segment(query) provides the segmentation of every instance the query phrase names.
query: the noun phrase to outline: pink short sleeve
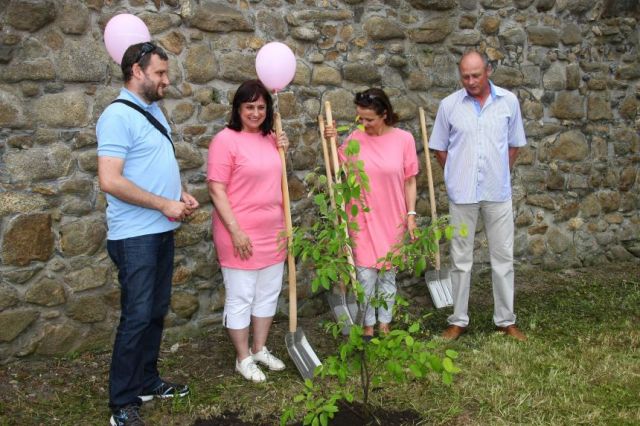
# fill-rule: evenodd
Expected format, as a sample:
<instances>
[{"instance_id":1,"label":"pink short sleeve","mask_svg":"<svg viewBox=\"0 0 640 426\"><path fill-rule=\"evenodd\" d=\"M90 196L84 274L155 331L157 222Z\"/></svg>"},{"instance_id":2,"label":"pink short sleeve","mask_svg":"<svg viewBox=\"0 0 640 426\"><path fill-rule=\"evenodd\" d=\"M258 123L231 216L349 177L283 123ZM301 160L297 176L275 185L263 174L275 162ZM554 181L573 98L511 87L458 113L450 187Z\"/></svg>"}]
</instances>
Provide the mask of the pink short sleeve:
<instances>
[{"instance_id":1,"label":"pink short sleeve","mask_svg":"<svg viewBox=\"0 0 640 426\"><path fill-rule=\"evenodd\" d=\"M208 155L208 159L207 180L228 184L230 179L235 159L235 148L227 128L224 130L215 135L209 146Z\"/></svg>"},{"instance_id":2,"label":"pink short sleeve","mask_svg":"<svg viewBox=\"0 0 640 426\"><path fill-rule=\"evenodd\" d=\"M412 135L408 132L406 133L407 137L404 139L403 156L404 168L404 172L405 180L417 175L419 170L417 155L416 150L415 141Z\"/></svg>"}]
</instances>

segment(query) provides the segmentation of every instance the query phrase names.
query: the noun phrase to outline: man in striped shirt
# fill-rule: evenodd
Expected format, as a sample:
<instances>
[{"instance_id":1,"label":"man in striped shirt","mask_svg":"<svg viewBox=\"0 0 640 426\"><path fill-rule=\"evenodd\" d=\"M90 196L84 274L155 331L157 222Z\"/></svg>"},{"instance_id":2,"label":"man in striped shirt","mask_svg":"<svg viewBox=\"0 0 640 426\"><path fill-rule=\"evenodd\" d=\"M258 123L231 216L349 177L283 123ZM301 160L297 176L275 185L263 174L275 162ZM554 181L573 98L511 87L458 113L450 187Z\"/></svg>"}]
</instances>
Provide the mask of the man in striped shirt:
<instances>
[{"instance_id":1,"label":"man in striped shirt","mask_svg":"<svg viewBox=\"0 0 640 426\"><path fill-rule=\"evenodd\" d=\"M493 84L489 79L492 69L486 56L473 49L463 54L458 66L463 89L455 92L441 101L434 125L430 145L443 169L449 200L449 211L452 224L458 228L464 223L468 229L468 236L456 235L451 243L452 270L451 275L454 303L454 313L448 317L449 325L442 335L446 339L454 340L465 332L469 324L468 305L475 233L478 214L482 216L489 245L494 301L494 322L498 330L519 340L526 340L525 335L515 326L513 249L514 229L511 193L510 170L515 161L519 147L527 144L518 100L514 94Z\"/></svg>"}]
</instances>

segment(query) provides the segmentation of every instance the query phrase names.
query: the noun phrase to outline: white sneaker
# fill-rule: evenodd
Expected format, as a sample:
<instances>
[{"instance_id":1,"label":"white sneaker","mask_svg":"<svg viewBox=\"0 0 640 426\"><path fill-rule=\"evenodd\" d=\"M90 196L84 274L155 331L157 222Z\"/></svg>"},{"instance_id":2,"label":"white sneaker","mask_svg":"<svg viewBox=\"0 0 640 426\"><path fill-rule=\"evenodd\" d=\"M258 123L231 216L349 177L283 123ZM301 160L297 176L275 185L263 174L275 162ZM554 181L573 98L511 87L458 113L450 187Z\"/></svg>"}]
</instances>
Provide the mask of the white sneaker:
<instances>
[{"instance_id":1,"label":"white sneaker","mask_svg":"<svg viewBox=\"0 0 640 426\"><path fill-rule=\"evenodd\" d=\"M257 383L266 381L265 375L255 363L251 355L240 362L236 359L236 370L244 377L248 380Z\"/></svg>"},{"instance_id":2,"label":"white sneaker","mask_svg":"<svg viewBox=\"0 0 640 426\"><path fill-rule=\"evenodd\" d=\"M261 363L266 366L273 371L281 371L285 369L285 364L279 359L269 352L266 346L263 346L262 350L258 351L257 353L253 354L250 348L250 354L253 360L257 362Z\"/></svg>"}]
</instances>

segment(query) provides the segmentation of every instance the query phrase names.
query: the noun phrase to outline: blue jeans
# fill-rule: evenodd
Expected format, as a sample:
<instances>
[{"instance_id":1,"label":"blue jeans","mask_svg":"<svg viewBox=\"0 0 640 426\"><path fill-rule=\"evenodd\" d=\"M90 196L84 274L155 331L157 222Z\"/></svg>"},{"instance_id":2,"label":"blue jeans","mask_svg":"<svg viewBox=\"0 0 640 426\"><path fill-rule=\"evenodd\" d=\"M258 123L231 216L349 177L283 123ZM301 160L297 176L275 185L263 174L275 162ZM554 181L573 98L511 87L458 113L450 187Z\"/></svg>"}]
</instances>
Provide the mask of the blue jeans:
<instances>
[{"instance_id":1,"label":"blue jeans","mask_svg":"<svg viewBox=\"0 0 640 426\"><path fill-rule=\"evenodd\" d=\"M173 230L165 233L146 235L119 240L107 240L108 253L118 269L118 277L121 287L121 314L113 349L109 382L109 406L114 410L129 404L140 404L139 396L144 391L152 390L161 384L157 364L163 329L163 322L169 306L173 271L174 243Z\"/></svg>"}]
</instances>

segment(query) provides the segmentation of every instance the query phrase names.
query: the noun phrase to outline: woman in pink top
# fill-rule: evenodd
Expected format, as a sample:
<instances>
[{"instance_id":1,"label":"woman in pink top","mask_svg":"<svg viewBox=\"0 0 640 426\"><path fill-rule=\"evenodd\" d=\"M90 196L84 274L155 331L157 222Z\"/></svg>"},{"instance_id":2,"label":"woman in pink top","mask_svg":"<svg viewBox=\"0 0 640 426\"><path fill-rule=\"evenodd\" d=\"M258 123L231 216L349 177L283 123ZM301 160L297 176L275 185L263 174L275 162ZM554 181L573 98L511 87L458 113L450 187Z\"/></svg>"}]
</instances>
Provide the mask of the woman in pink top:
<instances>
[{"instance_id":1,"label":"woman in pink top","mask_svg":"<svg viewBox=\"0 0 640 426\"><path fill-rule=\"evenodd\" d=\"M208 160L208 180L209 192L215 207L212 219L213 240L222 270L226 293L223 320L237 353L236 370L247 379L256 382L265 381L265 375L255 363L261 363L276 372L285 368L284 363L269 352L265 345L275 311L282 284L286 241L280 238L285 229L281 187L281 163L277 148L289 146L284 132L277 141L273 131L273 104L268 91L259 80L251 80L241 84L234 96L230 121L225 129L216 134L209 147ZM253 332L252 347L249 347L249 327L251 323Z\"/></svg>"},{"instance_id":2,"label":"woman in pink top","mask_svg":"<svg viewBox=\"0 0 640 426\"><path fill-rule=\"evenodd\" d=\"M368 301L376 295L386 301L387 307L380 307L376 310L380 333L388 333L396 291L395 270L380 271L383 265L379 262L402 238L404 232L408 231L412 237L415 229L416 177L418 170L418 163L414 138L409 132L393 127L399 121L384 90L372 88L356 94L354 102L360 122L364 127L364 131L356 130L347 137L346 141L354 139L360 143L360 152L357 159L364 161L364 169L370 180L370 191L364 193L364 204L370 208L369 212L359 214L356 218L360 230L351 234L358 281L363 285ZM376 320L376 311L367 303L359 308L364 309L364 336L373 336ZM326 127L325 136L329 138L337 135L335 127ZM345 160L343 146L340 150L341 161Z\"/></svg>"}]
</instances>

